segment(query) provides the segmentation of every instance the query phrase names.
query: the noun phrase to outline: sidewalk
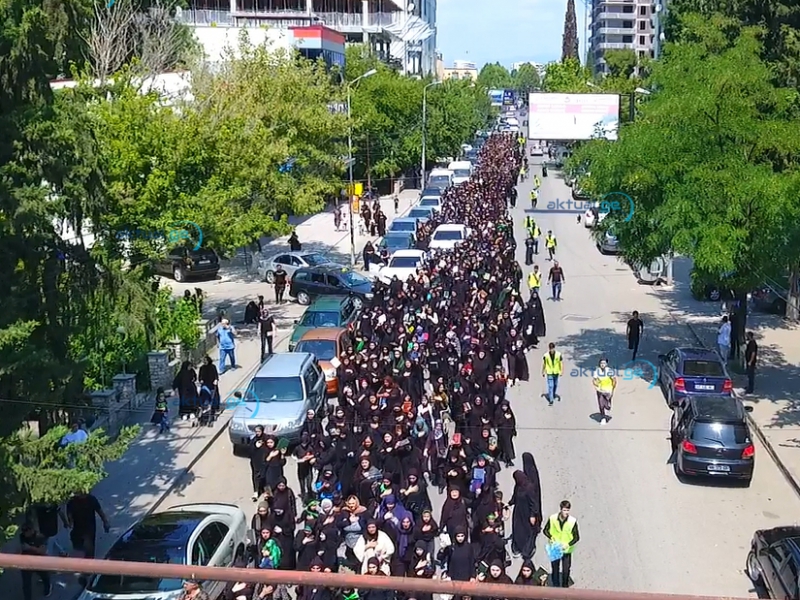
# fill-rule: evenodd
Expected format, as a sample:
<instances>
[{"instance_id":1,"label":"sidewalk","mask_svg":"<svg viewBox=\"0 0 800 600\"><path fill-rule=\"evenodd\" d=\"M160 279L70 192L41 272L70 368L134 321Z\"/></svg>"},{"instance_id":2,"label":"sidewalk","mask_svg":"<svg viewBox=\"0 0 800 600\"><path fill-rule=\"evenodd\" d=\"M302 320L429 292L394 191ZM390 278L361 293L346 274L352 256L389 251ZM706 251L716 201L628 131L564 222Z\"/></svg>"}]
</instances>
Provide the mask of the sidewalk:
<instances>
[{"instance_id":1,"label":"sidewalk","mask_svg":"<svg viewBox=\"0 0 800 600\"><path fill-rule=\"evenodd\" d=\"M744 395L746 377L736 363L730 366L736 392L746 404L754 407L749 416L754 430L793 488L800 496L800 325L773 315L752 312L748 314L747 331L753 331L759 350L759 356L754 395ZM665 288L659 292L673 319L687 325L698 343L710 348L716 348L716 338L722 315L720 302L702 302L692 298L688 284L689 263L681 260L675 267L675 283L672 290Z\"/></svg>"},{"instance_id":2,"label":"sidewalk","mask_svg":"<svg viewBox=\"0 0 800 600\"><path fill-rule=\"evenodd\" d=\"M97 541L97 556L101 557L124 531L145 515L158 509L168 493L179 492L192 483L192 467L226 430L232 411L225 411L213 427L193 428L188 422L176 421L169 433L162 435L149 422L153 408L148 406L137 413L137 422L142 425L142 432L120 460L107 466L108 476L93 490L113 526L109 534L104 534L100 526ZM238 255L221 273L223 279L212 282L184 284L187 289L202 287L208 295L207 305L212 309L225 304L233 320L238 321L242 317L246 303L260 294L271 300L270 286L255 279ZM297 226L297 234L305 250L314 250L341 258L344 264L349 264L350 244L349 232L335 231L332 212L312 216ZM236 327L240 335L236 352L238 368L224 373L219 380L223 399L227 398L248 381L259 365L260 343L255 326ZM279 333L276 342L276 351L285 351L293 320L298 317L303 307L290 303L277 308ZM382 198L381 205L389 222L407 212L419 196L419 190L405 190L400 195L400 207L396 216L391 197ZM21 600L20 575L13 570L0 575L0 597L4 600ZM72 600L80 591L71 573L54 578L53 600ZM288 249L288 236L270 241L264 248L265 257ZM57 539L63 548L70 548L68 532L62 531ZM360 253L368 238L356 235L356 254ZM15 553L19 551L18 542L14 540L1 551ZM177 415L177 398L172 398L169 413ZM216 348L211 356L216 362L219 352Z\"/></svg>"}]
</instances>

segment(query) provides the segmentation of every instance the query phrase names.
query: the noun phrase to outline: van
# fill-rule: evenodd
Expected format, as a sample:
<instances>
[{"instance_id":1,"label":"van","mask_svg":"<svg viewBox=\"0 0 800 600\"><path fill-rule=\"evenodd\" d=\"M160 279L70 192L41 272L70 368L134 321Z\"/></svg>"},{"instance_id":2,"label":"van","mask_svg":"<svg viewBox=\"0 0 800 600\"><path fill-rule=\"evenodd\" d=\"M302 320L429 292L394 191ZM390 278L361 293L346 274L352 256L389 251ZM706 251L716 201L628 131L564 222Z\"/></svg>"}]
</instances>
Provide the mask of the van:
<instances>
[{"instance_id":1,"label":"van","mask_svg":"<svg viewBox=\"0 0 800 600\"><path fill-rule=\"evenodd\" d=\"M470 161L467 160L463 161L455 161L450 163L447 169L453 173L453 185L459 185L468 182L472 174L472 165Z\"/></svg>"},{"instance_id":2,"label":"van","mask_svg":"<svg viewBox=\"0 0 800 600\"><path fill-rule=\"evenodd\" d=\"M453 185L453 179L454 175L453 172L447 169L437 168L431 171L428 177L427 186L438 188L443 190Z\"/></svg>"},{"instance_id":3,"label":"van","mask_svg":"<svg viewBox=\"0 0 800 600\"><path fill-rule=\"evenodd\" d=\"M235 454L249 445L257 426L262 426L267 434L292 442L298 441L309 410L323 415L327 408L326 380L317 358L308 352L270 354L264 361L248 385L244 393L236 393L238 404L230 420L229 437Z\"/></svg>"}]
</instances>

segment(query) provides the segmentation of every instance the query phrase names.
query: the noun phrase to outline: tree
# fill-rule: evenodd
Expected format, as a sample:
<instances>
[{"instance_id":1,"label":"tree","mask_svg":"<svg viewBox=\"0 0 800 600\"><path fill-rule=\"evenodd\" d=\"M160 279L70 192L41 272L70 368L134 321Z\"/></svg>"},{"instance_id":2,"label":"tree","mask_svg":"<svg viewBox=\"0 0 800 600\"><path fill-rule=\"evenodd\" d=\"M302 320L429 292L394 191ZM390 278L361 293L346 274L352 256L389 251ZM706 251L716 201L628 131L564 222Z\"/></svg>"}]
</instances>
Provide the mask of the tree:
<instances>
[{"instance_id":1,"label":"tree","mask_svg":"<svg viewBox=\"0 0 800 600\"><path fill-rule=\"evenodd\" d=\"M614 49L606 51L603 55L603 58L608 68L610 76L614 78L629 79L634 73L637 67L638 61L635 51L631 49Z\"/></svg>"},{"instance_id":2,"label":"tree","mask_svg":"<svg viewBox=\"0 0 800 600\"><path fill-rule=\"evenodd\" d=\"M562 38L562 54L561 58L562 62L568 59L579 60L579 42L574 0L568 0L564 24L564 30Z\"/></svg>"},{"instance_id":3,"label":"tree","mask_svg":"<svg viewBox=\"0 0 800 600\"><path fill-rule=\"evenodd\" d=\"M514 87L514 82L508 70L503 66L498 63L486 63L480 71L477 79L477 83L488 90L497 89L510 89Z\"/></svg>"},{"instance_id":4,"label":"tree","mask_svg":"<svg viewBox=\"0 0 800 600\"><path fill-rule=\"evenodd\" d=\"M559 62L554 62L547 65L543 83L543 87L546 92L569 93L591 93L593 88L588 84L592 79L592 73L585 67L581 66L580 62L576 58L572 58Z\"/></svg>"},{"instance_id":5,"label":"tree","mask_svg":"<svg viewBox=\"0 0 800 600\"><path fill-rule=\"evenodd\" d=\"M672 251L691 257L698 272L714 277L730 274L730 283L744 306L747 293L769 277L776 278L798 263L800 256L797 228L800 206L797 201L798 178L796 174L798 117L792 107L796 92L773 85L771 68L761 58L760 30L744 28L717 14L711 18L686 16L685 26L694 42L669 45L664 60L654 67L652 83L656 90L641 107L641 118L621 130L618 142L591 141L576 152L575 161L589 161L591 174L587 184L597 195L620 190L633 197L636 209L630 223L621 221L626 215L612 213L602 224L614 227L628 260L646 265L654 258ZM742 318L740 336L745 324Z\"/></svg>"},{"instance_id":6,"label":"tree","mask_svg":"<svg viewBox=\"0 0 800 600\"><path fill-rule=\"evenodd\" d=\"M539 89L541 83L538 71L531 63L524 63L519 69L512 73L514 88L518 94L527 99L528 94Z\"/></svg>"},{"instance_id":7,"label":"tree","mask_svg":"<svg viewBox=\"0 0 800 600\"><path fill-rule=\"evenodd\" d=\"M469 141L474 135L476 131L485 127L491 110L491 101L486 91L463 80L449 80L434 89L429 98L429 109L427 125L428 137L428 158L431 162L437 158L458 156L462 144Z\"/></svg>"}]
</instances>

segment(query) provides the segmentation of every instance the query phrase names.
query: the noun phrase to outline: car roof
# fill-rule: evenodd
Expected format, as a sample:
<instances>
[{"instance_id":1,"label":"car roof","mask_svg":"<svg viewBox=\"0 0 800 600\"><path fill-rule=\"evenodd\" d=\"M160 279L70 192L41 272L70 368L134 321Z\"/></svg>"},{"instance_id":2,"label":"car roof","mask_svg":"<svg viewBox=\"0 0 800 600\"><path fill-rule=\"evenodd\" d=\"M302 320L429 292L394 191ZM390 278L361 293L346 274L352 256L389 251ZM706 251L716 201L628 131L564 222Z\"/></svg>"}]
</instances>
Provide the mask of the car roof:
<instances>
[{"instance_id":1,"label":"car roof","mask_svg":"<svg viewBox=\"0 0 800 600\"><path fill-rule=\"evenodd\" d=\"M410 222L416 224L416 219L411 218L407 217L400 217L402 218L397 218L393 220L393 223L404 222Z\"/></svg>"},{"instance_id":2,"label":"car roof","mask_svg":"<svg viewBox=\"0 0 800 600\"><path fill-rule=\"evenodd\" d=\"M427 213L429 213L433 212L433 207L423 206L415 206L410 209L409 213L416 211L423 211Z\"/></svg>"},{"instance_id":3,"label":"car roof","mask_svg":"<svg viewBox=\"0 0 800 600\"><path fill-rule=\"evenodd\" d=\"M435 187L429 187L424 189L421 193L421 197L428 196L441 196L442 194L441 188Z\"/></svg>"},{"instance_id":4,"label":"car roof","mask_svg":"<svg viewBox=\"0 0 800 600\"><path fill-rule=\"evenodd\" d=\"M317 340L325 340L336 341L346 330L346 328L334 327L321 327L319 328L315 328L308 331L303 334L298 341Z\"/></svg>"},{"instance_id":5,"label":"car roof","mask_svg":"<svg viewBox=\"0 0 800 600\"><path fill-rule=\"evenodd\" d=\"M302 267L294 272L312 272L325 273L342 272L346 272L351 270L350 268L345 266L333 263L329 263L316 266Z\"/></svg>"},{"instance_id":6,"label":"car roof","mask_svg":"<svg viewBox=\"0 0 800 600\"><path fill-rule=\"evenodd\" d=\"M210 515L203 512L166 512L147 515L129 529L121 536L116 545L120 543L125 546L135 544L157 543L171 545L181 545L187 543L190 537L204 519Z\"/></svg>"},{"instance_id":7,"label":"car roof","mask_svg":"<svg viewBox=\"0 0 800 600\"><path fill-rule=\"evenodd\" d=\"M407 239L413 237L413 233L406 231L388 231L384 236L384 239L389 238L405 238Z\"/></svg>"},{"instance_id":8,"label":"car roof","mask_svg":"<svg viewBox=\"0 0 800 600\"><path fill-rule=\"evenodd\" d=\"M461 231L467 228L465 225L457 224L442 224L437 227L434 232L439 231Z\"/></svg>"},{"instance_id":9,"label":"car roof","mask_svg":"<svg viewBox=\"0 0 800 600\"><path fill-rule=\"evenodd\" d=\"M715 352L704 348L687 347L685 348L676 348L679 354L683 360L709 360L719 362L719 358Z\"/></svg>"},{"instance_id":10,"label":"car roof","mask_svg":"<svg viewBox=\"0 0 800 600\"><path fill-rule=\"evenodd\" d=\"M781 540L786 540L792 551L794 559L800 563L800 533L800 526L794 525L788 526L780 526L768 529L757 530L756 534L762 536L767 544L772 544Z\"/></svg>"},{"instance_id":11,"label":"car roof","mask_svg":"<svg viewBox=\"0 0 800 600\"><path fill-rule=\"evenodd\" d=\"M306 310L306 312L314 312L324 310L328 310L331 308L337 308L349 300L349 296L336 294L334 295L330 295L318 296Z\"/></svg>"},{"instance_id":12,"label":"car roof","mask_svg":"<svg viewBox=\"0 0 800 600\"><path fill-rule=\"evenodd\" d=\"M271 255L271 257L284 256L288 255L289 256L295 256L299 257L311 255L322 255L322 253L314 251L293 251L289 250L289 251L280 252L276 252Z\"/></svg>"},{"instance_id":13,"label":"car roof","mask_svg":"<svg viewBox=\"0 0 800 600\"><path fill-rule=\"evenodd\" d=\"M696 420L707 422L737 423L744 421L746 413L742 404L738 399L724 396L700 396L690 398Z\"/></svg>"},{"instance_id":14,"label":"car roof","mask_svg":"<svg viewBox=\"0 0 800 600\"><path fill-rule=\"evenodd\" d=\"M392 256L392 258L399 257L404 257L421 258L425 256L425 251L416 249L403 249L395 252Z\"/></svg>"},{"instance_id":15,"label":"car roof","mask_svg":"<svg viewBox=\"0 0 800 600\"><path fill-rule=\"evenodd\" d=\"M292 353L277 353L267 356L254 376L254 378L290 378L297 377L303 367L308 361L313 359L313 355L309 353L294 352Z\"/></svg>"}]
</instances>

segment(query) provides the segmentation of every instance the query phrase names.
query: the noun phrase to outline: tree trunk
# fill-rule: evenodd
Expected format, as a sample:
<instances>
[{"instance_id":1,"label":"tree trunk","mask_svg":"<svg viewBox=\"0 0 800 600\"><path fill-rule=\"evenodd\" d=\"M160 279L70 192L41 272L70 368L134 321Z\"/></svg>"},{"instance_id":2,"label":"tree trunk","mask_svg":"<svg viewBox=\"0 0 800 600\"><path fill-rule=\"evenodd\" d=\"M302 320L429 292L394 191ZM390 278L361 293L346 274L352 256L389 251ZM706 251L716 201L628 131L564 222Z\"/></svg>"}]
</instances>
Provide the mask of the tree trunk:
<instances>
[{"instance_id":1,"label":"tree trunk","mask_svg":"<svg viewBox=\"0 0 800 600\"><path fill-rule=\"evenodd\" d=\"M749 293L745 290L736 290L735 295L735 305L734 309L735 315L734 322L735 326L732 330L731 335L732 348L736 349L736 359L739 366L744 370L744 346L746 343L745 331L746 332L748 308L748 302L747 297Z\"/></svg>"},{"instance_id":2,"label":"tree trunk","mask_svg":"<svg viewBox=\"0 0 800 600\"><path fill-rule=\"evenodd\" d=\"M796 264L792 268L789 280L789 287L785 317L794 321L800 320L800 265Z\"/></svg>"}]
</instances>

